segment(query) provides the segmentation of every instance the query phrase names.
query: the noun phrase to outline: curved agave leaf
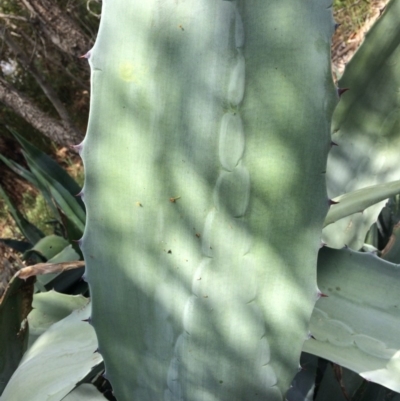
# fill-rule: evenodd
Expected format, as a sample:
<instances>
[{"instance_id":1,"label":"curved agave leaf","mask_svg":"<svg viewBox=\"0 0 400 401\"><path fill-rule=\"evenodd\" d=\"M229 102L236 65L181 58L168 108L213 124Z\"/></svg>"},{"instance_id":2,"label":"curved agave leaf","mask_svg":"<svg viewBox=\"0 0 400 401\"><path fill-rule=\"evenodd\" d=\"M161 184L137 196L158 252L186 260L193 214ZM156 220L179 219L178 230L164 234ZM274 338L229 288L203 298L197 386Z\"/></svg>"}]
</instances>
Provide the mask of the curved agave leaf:
<instances>
[{"instance_id":1,"label":"curved agave leaf","mask_svg":"<svg viewBox=\"0 0 400 401\"><path fill-rule=\"evenodd\" d=\"M321 292L328 297L321 297L317 302L311 319L310 328L313 338L305 342L302 350L312 353L355 371L370 381L378 383L400 393L400 338L399 334L400 320L399 287L400 289L400 266L385 261L371 254L357 252L347 249L336 250L323 247L320 252L318 262L318 284Z\"/></svg>"},{"instance_id":2,"label":"curved agave leaf","mask_svg":"<svg viewBox=\"0 0 400 401\"><path fill-rule=\"evenodd\" d=\"M331 206L325 219L324 226L325 227L343 218L353 214L362 212L370 206L374 205L379 202L397 194L400 193L400 180L391 182L376 185L360 189L343 195L333 199L334 202Z\"/></svg>"},{"instance_id":3,"label":"curved agave leaf","mask_svg":"<svg viewBox=\"0 0 400 401\"><path fill-rule=\"evenodd\" d=\"M90 303L82 309L74 310L69 316L54 324L37 339L25 354L18 368L14 373L0 398L1 401L26 401L60 401L97 365L103 360L97 351L97 339L92 327L86 320L90 315Z\"/></svg>"},{"instance_id":4,"label":"curved agave leaf","mask_svg":"<svg viewBox=\"0 0 400 401\"><path fill-rule=\"evenodd\" d=\"M69 242L62 237L55 235L49 235L39 240L32 248L25 252L24 259L27 259L35 255L40 257L41 261L46 261L52 258L61 252L65 248L69 245Z\"/></svg>"},{"instance_id":5,"label":"curved agave leaf","mask_svg":"<svg viewBox=\"0 0 400 401\"><path fill-rule=\"evenodd\" d=\"M54 324L70 315L74 310L78 310L84 308L88 302L87 298L80 296L72 296L59 293L52 290L48 292L35 294L33 298L32 305L33 310L28 314L29 332L29 346L31 346L38 337L44 333Z\"/></svg>"}]
</instances>

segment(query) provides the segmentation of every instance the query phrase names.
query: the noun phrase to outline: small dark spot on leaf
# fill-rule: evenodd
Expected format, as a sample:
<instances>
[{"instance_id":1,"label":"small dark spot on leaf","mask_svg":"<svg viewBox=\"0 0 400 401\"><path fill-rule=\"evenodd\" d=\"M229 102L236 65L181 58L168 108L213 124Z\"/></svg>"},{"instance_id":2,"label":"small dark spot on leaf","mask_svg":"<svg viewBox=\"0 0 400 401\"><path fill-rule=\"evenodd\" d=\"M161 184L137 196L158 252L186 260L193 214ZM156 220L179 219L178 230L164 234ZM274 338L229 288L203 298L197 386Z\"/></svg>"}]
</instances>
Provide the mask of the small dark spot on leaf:
<instances>
[{"instance_id":1,"label":"small dark spot on leaf","mask_svg":"<svg viewBox=\"0 0 400 401\"><path fill-rule=\"evenodd\" d=\"M172 251L170 250L169 249L167 253L169 254L172 254Z\"/></svg>"}]
</instances>

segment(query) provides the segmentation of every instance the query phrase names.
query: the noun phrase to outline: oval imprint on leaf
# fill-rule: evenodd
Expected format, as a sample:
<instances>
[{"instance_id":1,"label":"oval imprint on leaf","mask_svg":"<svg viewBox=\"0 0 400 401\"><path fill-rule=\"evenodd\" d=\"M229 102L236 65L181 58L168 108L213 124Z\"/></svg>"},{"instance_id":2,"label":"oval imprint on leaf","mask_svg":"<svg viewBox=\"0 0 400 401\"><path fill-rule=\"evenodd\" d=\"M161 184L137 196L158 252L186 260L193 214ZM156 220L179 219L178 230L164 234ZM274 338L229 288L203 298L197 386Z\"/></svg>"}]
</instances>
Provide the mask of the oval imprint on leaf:
<instances>
[{"instance_id":1,"label":"oval imprint on leaf","mask_svg":"<svg viewBox=\"0 0 400 401\"><path fill-rule=\"evenodd\" d=\"M232 171L237 165L242 157L245 146L245 139L243 126L241 118L237 113L227 113L223 116L220 130L219 143L219 154L220 162L225 169Z\"/></svg>"},{"instance_id":2,"label":"oval imprint on leaf","mask_svg":"<svg viewBox=\"0 0 400 401\"><path fill-rule=\"evenodd\" d=\"M233 217L240 217L244 215L248 206L250 191L250 179L248 170L243 167L237 167L231 172L223 172L218 179L215 190L215 203L221 212L226 211Z\"/></svg>"}]
</instances>

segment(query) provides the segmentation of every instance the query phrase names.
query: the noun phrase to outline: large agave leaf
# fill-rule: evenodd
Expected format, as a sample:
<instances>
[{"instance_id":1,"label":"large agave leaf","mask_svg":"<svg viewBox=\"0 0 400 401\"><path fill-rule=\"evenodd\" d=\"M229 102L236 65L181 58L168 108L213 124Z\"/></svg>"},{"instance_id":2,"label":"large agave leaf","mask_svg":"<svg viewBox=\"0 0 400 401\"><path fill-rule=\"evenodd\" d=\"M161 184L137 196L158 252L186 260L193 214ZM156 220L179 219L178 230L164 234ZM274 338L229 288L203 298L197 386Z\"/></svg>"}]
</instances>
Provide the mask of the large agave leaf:
<instances>
[{"instance_id":1,"label":"large agave leaf","mask_svg":"<svg viewBox=\"0 0 400 401\"><path fill-rule=\"evenodd\" d=\"M354 371L370 381L378 383L400 393L400 338L399 334L400 320L399 298L400 278L400 266L389 263L371 254L355 252L349 249L338 250L323 248L320 252L318 262L318 283L320 290L329 297L322 297L316 304L311 320L310 329L314 338L304 342L304 351L323 357Z\"/></svg>"},{"instance_id":2,"label":"large agave leaf","mask_svg":"<svg viewBox=\"0 0 400 401\"><path fill-rule=\"evenodd\" d=\"M400 147L400 97L398 89L400 85L400 1L392 0L388 5L384 14L366 36L365 41L348 65L338 86L351 89L343 94L340 102L334 113L332 128L332 139L340 146L334 146L328 157L327 176L328 194L332 198L369 186L400 179L399 151ZM331 247L340 248L346 245L357 250L362 247L367 232L386 202L381 202L375 206L369 208L362 213L358 213L341 220L324 229L324 241Z\"/></svg>"},{"instance_id":3,"label":"large agave leaf","mask_svg":"<svg viewBox=\"0 0 400 401\"><path fill-rule=\"evenodd\" d=\"M330 71L330 40L334 27L329 0L184 1L162 0L130 1L117 0L103 3L100 32L89 59L92 71L92 91L89 129L82 152L86 173L84 196L89 216L82 244L93 303L92 319L111 383L119 400L210 400L229 401L282 400L298 366L301 346L308 333L308 323L317 294L315 273L321 230L328 205L325 186L326 155L330 147L330 117L337 98Z\"/></svg>"}]
</instances>

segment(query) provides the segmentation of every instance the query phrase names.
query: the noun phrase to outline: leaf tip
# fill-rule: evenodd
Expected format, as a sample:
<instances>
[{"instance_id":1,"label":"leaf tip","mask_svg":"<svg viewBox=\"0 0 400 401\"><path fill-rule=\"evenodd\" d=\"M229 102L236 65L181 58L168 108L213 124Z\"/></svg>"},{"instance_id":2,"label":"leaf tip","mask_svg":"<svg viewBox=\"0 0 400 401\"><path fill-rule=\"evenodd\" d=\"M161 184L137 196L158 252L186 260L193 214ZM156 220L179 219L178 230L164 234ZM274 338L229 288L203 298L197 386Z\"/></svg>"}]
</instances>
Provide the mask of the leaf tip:
<instances>
[{"instance_id":1,"label":"leaf tip","mask_svg":"<svg viewBox=\"0 0 400 401\"><path fill-rule=\"evenodd\" d=\"M79 56L79 58L84 59L82 58L86 59L89 59L91 55L91 50L88 51L88 52L83 55Z\"/></svg>"}]
</instances>

